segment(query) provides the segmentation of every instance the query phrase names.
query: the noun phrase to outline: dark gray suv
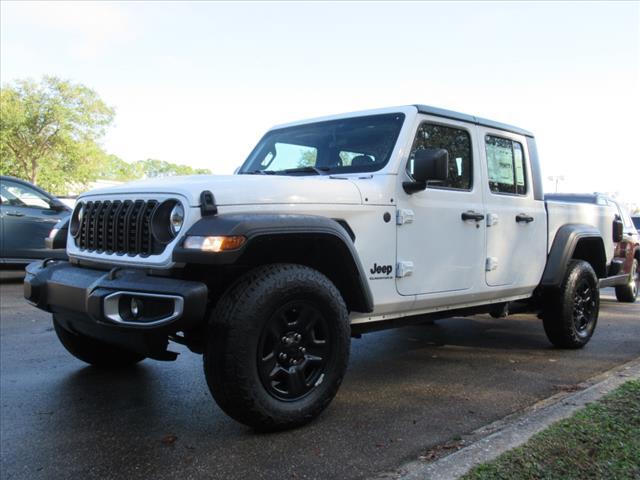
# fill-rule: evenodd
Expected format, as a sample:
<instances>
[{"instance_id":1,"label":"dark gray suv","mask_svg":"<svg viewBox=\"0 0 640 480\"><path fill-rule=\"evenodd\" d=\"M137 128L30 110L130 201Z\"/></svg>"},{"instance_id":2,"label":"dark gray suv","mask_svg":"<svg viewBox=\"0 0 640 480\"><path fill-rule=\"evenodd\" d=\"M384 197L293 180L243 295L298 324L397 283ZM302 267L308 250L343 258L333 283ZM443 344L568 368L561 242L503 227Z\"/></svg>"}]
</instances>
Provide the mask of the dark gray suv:
<instances>
[{"instance_id":1,"label":"dark gray suv","mask_svg":"<svg viewBox=\"0 0 640 480\"><path fill-rule=\"evenodd\" d=\"M51 250L45 249L45 240L59 221L65 219L70 215L71 209L47 192L23 180L7 176L0 176L0 264L14 264L18 265L30 263L33 259L54 258L67 258L64 249Z\"/></svg>"}]
</instances>

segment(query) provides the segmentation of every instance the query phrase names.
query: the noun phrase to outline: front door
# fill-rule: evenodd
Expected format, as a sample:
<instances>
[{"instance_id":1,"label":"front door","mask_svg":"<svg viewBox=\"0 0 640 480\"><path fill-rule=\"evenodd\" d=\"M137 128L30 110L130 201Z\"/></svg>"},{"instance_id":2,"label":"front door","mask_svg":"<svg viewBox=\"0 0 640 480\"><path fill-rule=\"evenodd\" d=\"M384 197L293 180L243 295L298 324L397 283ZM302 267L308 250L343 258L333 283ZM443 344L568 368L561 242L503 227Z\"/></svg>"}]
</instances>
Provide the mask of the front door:
<instances>
[{"instance_id":1,"label":"front door","mask_svg":"<svg viewBox=\"0 0 640 480\"><path fill-rule=\"evenodd\" d=\"M44 258L48 255L43 242L55 225L67 213L51 208L51 200L38 191L26 185L10 180L3 180L0 186L0 197L2 201L1 211L2 219L2 241L3 247L2 254L3 258L18 259Z\"/></svg>"},{"instance_id":2,"label":"front door","mask_svg":"<svg viewBox=\"0 0 640 480\"><path fill-rule=\"evenodd\" d=\"M417 150L427 148L443 148L449 152L449 171L447 181L438 184L430 183L425 190L410 194L400 191L398 197L397 254L398 263L397 280L397 290L402 295L436 294L453 291L466 291L470 293L484 283L482 279L485 235L483 202L477 163L478 154L473 138L477 127L462 122L433 120L425 116L419 125L412 145L407 166L407 174L411 177L413 156Z\"/></svg>"},{"instance_id":3,"label":"front door","mask_svg":"<svg viewBox=\"0 0 640 480\"><path fill-rule=\"evenodd\" d=\"M535 286L539 281L545 263L540 260L546 258L546 209L543 200L535 198L532 180L532 173L528 167L530 163L525 137L501 131L480 127L478 138L486 176L483 185L487 217L486 240L486 282L488 286L515 289Z\"/></svg>"}]
</instances>

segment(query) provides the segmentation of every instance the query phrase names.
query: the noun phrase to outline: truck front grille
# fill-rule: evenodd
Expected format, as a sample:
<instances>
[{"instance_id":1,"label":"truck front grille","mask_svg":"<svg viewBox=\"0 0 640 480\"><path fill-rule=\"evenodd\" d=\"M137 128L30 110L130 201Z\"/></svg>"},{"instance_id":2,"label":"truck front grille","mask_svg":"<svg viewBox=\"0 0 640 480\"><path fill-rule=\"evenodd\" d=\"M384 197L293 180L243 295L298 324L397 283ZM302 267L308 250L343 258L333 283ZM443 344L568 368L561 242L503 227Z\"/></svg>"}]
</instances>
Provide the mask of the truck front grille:
<instances>
[{"instance_id":1,"label":"truck front grille","mask_svg":"<svg viewBox=\"0 0 640 480\"><path fill-rule=\"evenodd\" d=\"M165 245L154 240L151 230L151 216L159 202L155 200L107 200L105 201L90 201L85 204L79 232L75 239L76 245L82 250L109 253L147 256L160 253L164 250Z\"/></svg>"}]
</instances>

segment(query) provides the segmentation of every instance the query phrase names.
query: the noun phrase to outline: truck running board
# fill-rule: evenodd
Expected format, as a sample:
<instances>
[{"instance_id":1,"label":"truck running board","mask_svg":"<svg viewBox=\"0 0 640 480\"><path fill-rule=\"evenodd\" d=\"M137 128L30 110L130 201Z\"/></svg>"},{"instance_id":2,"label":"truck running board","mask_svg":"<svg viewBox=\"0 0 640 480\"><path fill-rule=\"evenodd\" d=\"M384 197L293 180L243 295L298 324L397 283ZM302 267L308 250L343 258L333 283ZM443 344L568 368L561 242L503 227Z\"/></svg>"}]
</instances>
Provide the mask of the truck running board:
<instances>
[{"instance_id":1,"label":"truck running board","mask_svg":"<svg viewBox=\"0 0 640 480\"><path fill-rule=\"evenodd\" d=\"M629 282L629 274L621 274L623 275L618 275L600 279L599 282L599 288L611 287L615 286L624 285Z\"/></svg>"}]
</instances>

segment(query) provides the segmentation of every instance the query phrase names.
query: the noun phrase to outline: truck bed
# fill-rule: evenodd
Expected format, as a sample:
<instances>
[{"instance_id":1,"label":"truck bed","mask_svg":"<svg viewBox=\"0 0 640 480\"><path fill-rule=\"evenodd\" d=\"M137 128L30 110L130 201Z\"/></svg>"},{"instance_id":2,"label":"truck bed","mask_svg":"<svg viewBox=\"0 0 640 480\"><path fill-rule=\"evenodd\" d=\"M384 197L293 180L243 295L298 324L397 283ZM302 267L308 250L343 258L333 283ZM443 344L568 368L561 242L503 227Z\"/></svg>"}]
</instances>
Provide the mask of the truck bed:
<instances>
[{"instance_id":1,"label":"truck bed","mask_svg":"<svg viewBox=\"0 0 640 480\"><path fill-rule=\"evenodd\" d=\"M567 224L582 224L591 225L597 228L601 233L604 243L607 260L607 264L611 263L614 253L614 246L612 234L613 230L613 223L616 213L615 209L611 206L586 203L565 202L558 200L545 200L546 205L548 224L548 241L547 250L549 251L559 228Z\"/></svg>"}]
</instances>

